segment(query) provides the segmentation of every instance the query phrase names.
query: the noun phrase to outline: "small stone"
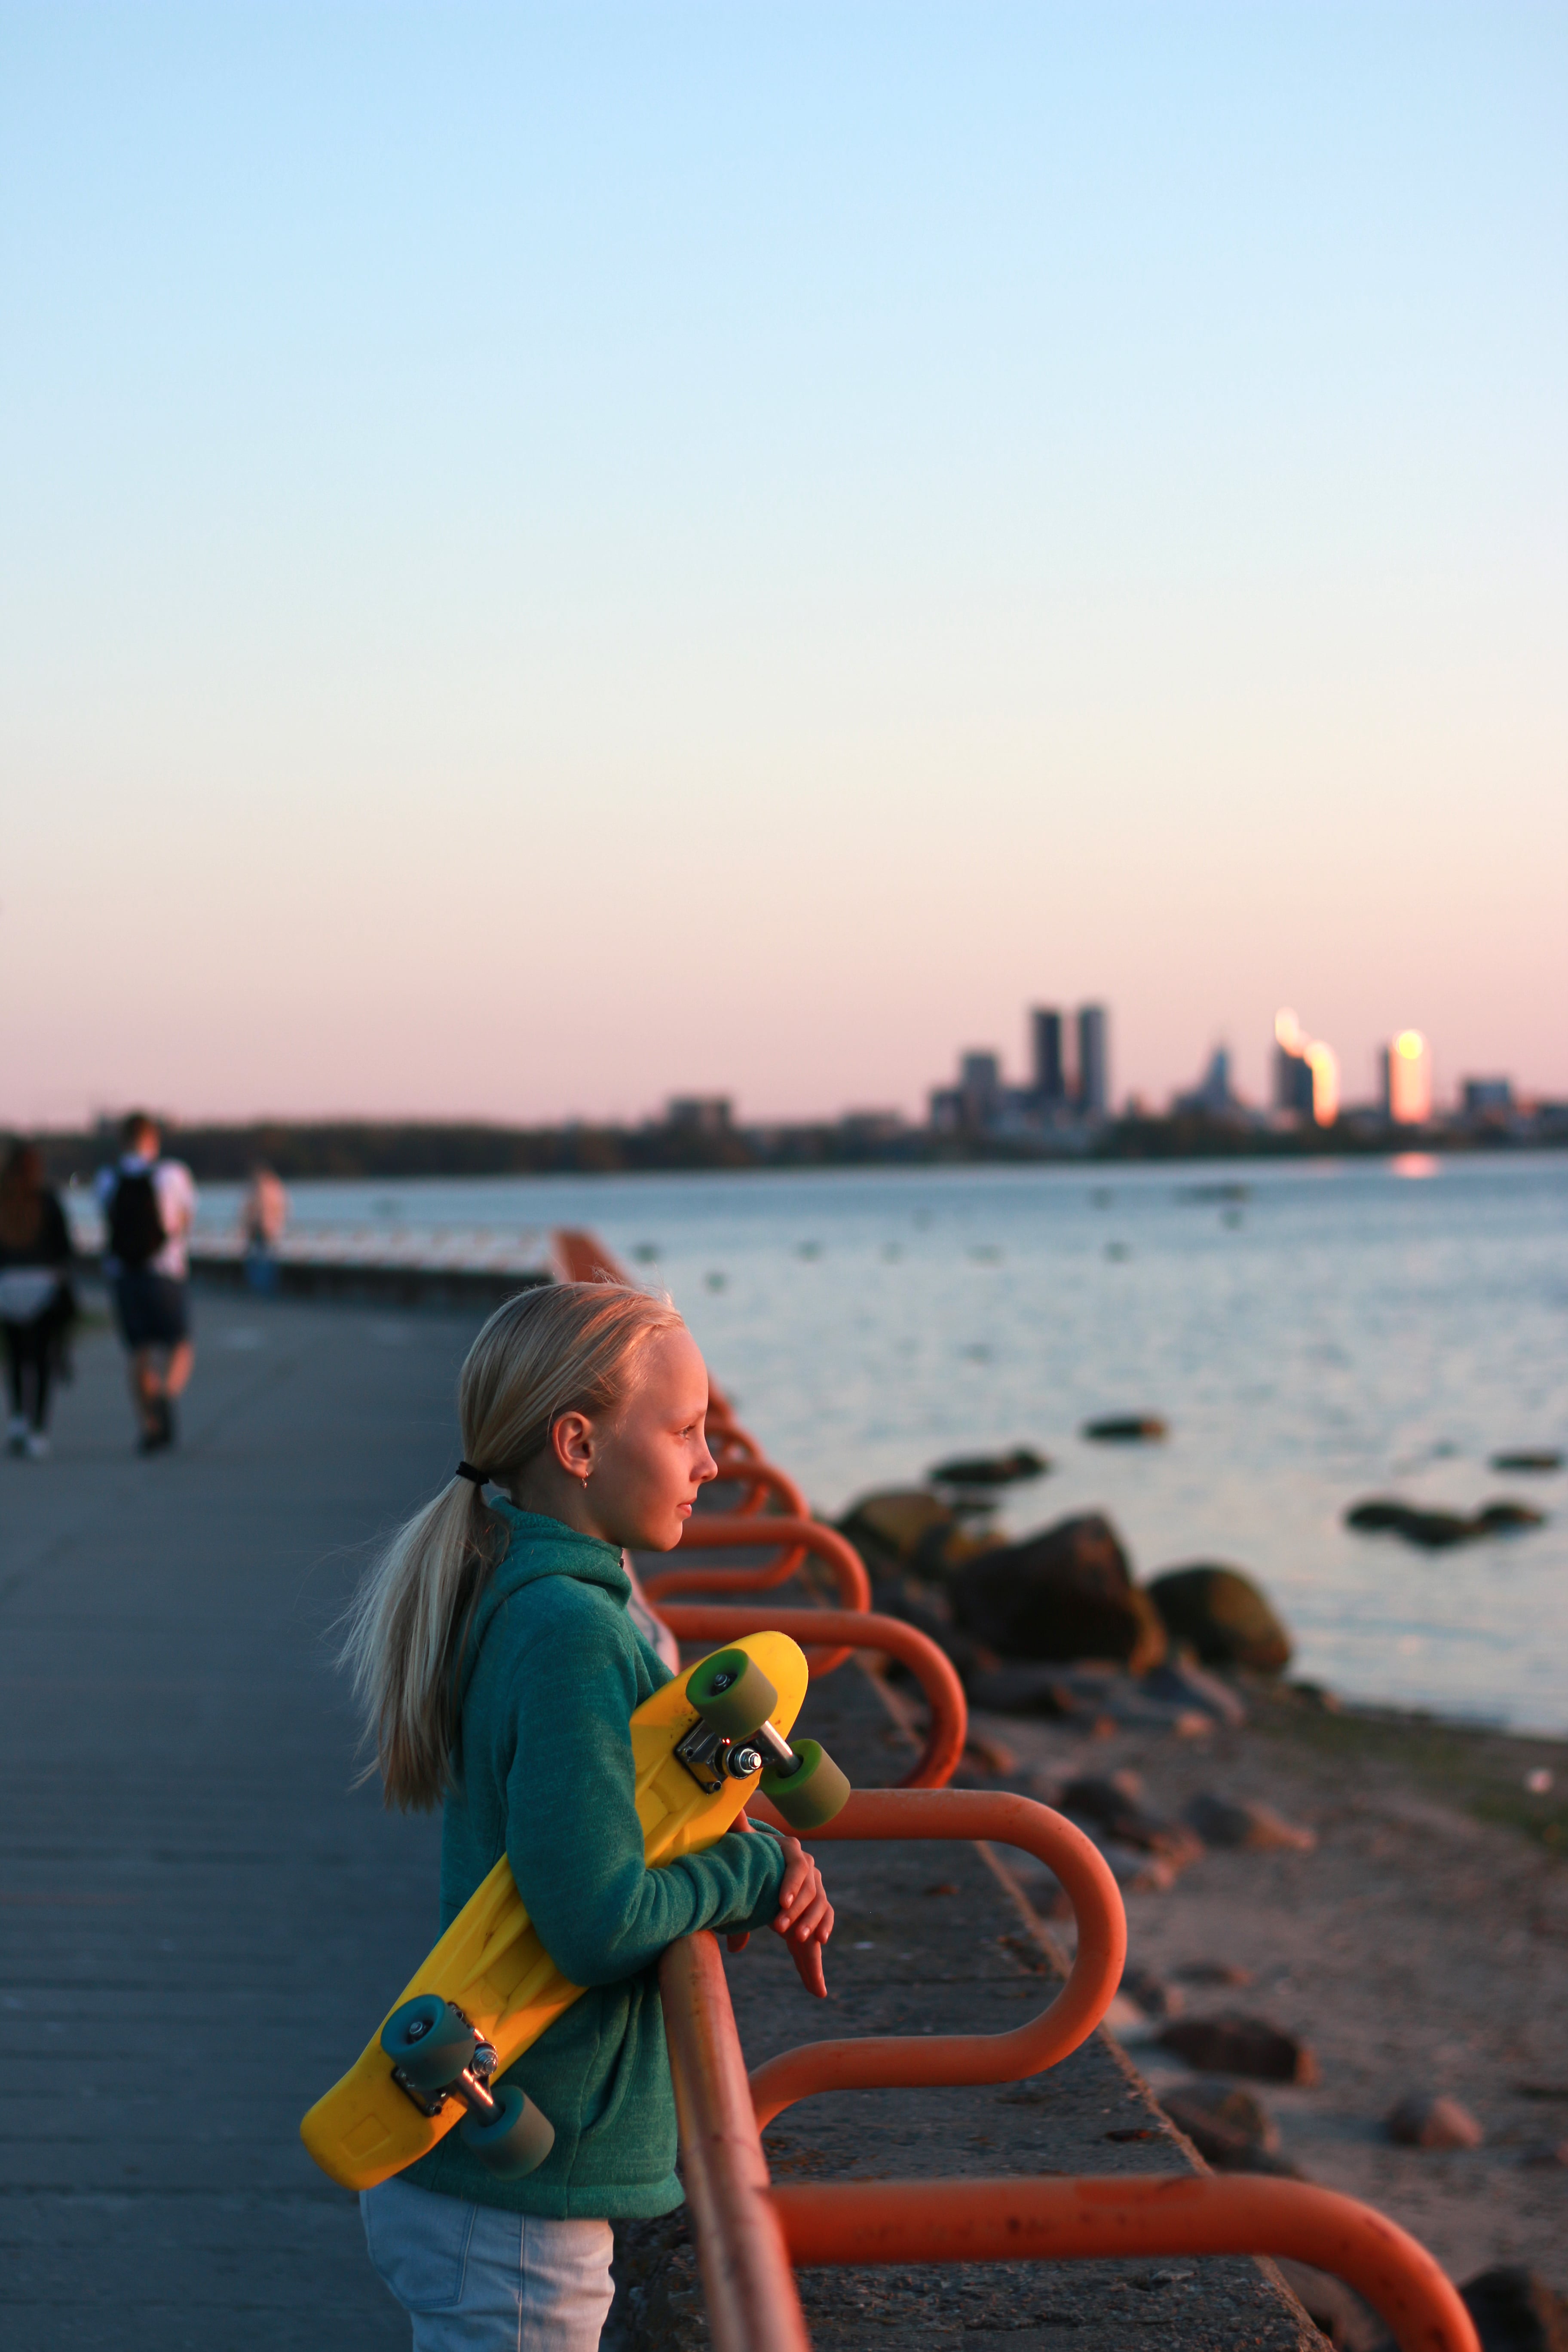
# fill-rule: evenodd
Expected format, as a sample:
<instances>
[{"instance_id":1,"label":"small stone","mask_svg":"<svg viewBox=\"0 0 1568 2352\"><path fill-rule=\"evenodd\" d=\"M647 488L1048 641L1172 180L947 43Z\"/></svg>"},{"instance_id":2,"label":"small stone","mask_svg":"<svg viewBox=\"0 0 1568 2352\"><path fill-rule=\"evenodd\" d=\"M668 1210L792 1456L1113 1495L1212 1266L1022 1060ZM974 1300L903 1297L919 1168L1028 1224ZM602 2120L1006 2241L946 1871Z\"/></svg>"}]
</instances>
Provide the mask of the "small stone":
<instances>
[{"instance_id":1,"label":"small stone","mask_svg":"<svg viewBox=\"0 0 1568 2352\"><path fill-rule=\"evenodd\" d=\"M933 1467L928 1475L933 1485L964 1487L990 1487L1037 1478L1047 1474L1052 1466L1047 1457L1026 1446L1017 1446L1006 1454L951 1459Z\"/></svg>"},{"instance_id":2,"label":"small stone","mask_svg":"<svg viewBox=\"0 0 1568 2352\"><path fill-rule=\"evenodd\" d=\"M1483 2352L1568 2352L1568 2305L1537 2273L1525 2267L1508 2265L1489 2269L1460 2288L1461 2297L1474 2320Z\"/></svg>"},{"instance_id":3,"label":"small stone","mask_svg":"<svg viewBox=\"0 0 1568 2352\"><path fill-rule=\"evenodd\" d=\"M1181 1965L1173 1972L1186 1983L1233 1988L1245 1988L1253 1982L1253 1971L1238 1964L1206 1961L1197 1961Z\"/></svg>"},{"instance_id":4,"label":"small stone","mask_svg":"<svg viewBox=\"0 0 1568 2352\"><path fill-rule=\"evenodd\" d=\"M1393 2352L1392 2340L1379 2314L1350 2287L1333 2276L1288 2258L1277 2258L1277 2266L1315 2325L1339 2352Z\"/></svg>"},{"instance_id":5,"label":"small stone","mask_svg":"<svg viewBox=\"0 0 1568 2352\"><path fill-rule=\"evenodd\" d=\"M1219 2168L1246 2169L1250 2159L1277 2150L1280 2140L1278 2126L1254 2094L1226 2083L1201 2080L1175 2087L1162 2095L1162 2104L1173 2122L1191 2138L1204 2158Z\"/></svg>"},{"instance_id":6,"label":"small stone","mask_svg":"<svg viewBox=\"0 0 1568 2352\"><path fill-rule=\"evenodd\" d=\"M1179 1988L1168 1985L1148 1969L1133 1967L1124 1970L1120 1990L1148 2017L1161 2021L1172 2019L1180 2014L1184 2005L1184 1997Z\"/></svg>"},{"instance_id":7,"label":"small stone","mask_svg":"<svg viewBox=\"0 0 1568 2352\"><path fill-rule=\"evenodd\" d=\"M1198 1711L1215 1722L1237 1730L1247 1726L1248 1710L1237 1692L1216 1675L1193 1662L1190 1655L1166 1661L1151 1670L1142 1679L1142 1688L1148 1697L1168 1700L1184 1712Z\"/></svg>"},{"instance_id":8,"label":"small stone","mask_svg":"<svg viewBox=\"0 0 1568 2352\"><path fill-rule=\"evenodd\" d=\"M1083 1425L1081 1434L1086 1441L1100 1443L1162 1442L1169 1435L1169 1425L1163 1417L1151 1413L1138 1415L1111 1416L1090 1421Z\"/></svg>"},{"instance_id":9,"label":"small stone","mask_svg":"<svg viewBox=\"0 0 1568 2352\"><path fill-rule=\"evenodd\" d=\"M1146 1852L1166 1855L1180 1868L1200 1857L1203 1843L1190 1830L1147 1811L1140 1801L1142 1785L1135 1775L1120 1773L1107 1776L1081 1776L1068 1782L1059 1792L1058 1806L1069 1816L1085 1820L1108 1837Z\"/></svg>"},{"instance_id":10,"label":"small stone","mask_svg":"<svg viewBox=\"0 0 1568 2352\"><path fill-rule=\"evenodd\" d=\"M1314 1849L1318 1840L1312 1829L1292 1824L1272 1808L1258 1801L1233 1801L1207 1791L1196 1795L1185 1809L1185 1822L1206 1844L1217 1847L1308 1852Z\"/></svg>"},{"instance_id":11,"label":"small stone","mask_svg":"<svg viewBox=\"0 0 1568 2352\"><path fill-rule=\"evenodd\" d=\"M1474 2148L1482 2145L1485 2136L1481 2125L1461 2104L1447 2095L1412 2093L1400 2101L1385 2119L1389 2137L1400 2145L1426 2149Z\"/></svg>"},{"instance_id":12,"label":"small stone","mask_svg":"<svg viewBox=\"0 0 1568 2352\"><path fill-rule=\"evenodd\" d=\"M1268 2021L1233 2013L1208 2019L1178 2020L1166 2027L1159 2037L1161 2045L1200 2071L1308 2085L1319 2081L1319 2068L1314 2053L1301 2040Z\"/></svg>"},{"instance_id":13,"label":"small stone","mask_svg":"<svg viewBox=\"0 0 1568 2352\"><path fill-rule=\"evenodd\" d=\"M1474 1539L1478 1532L1474 1519L1450 1511L1417 1509L1394 1498L1373 1497L1352 1507L1345 1514L1345 1524L1353 1530L1365 1533L1392 1532L1422 1549L1449 1549Z\"/></svg>"},{"instance_id":14,"label":"small stone","mask_svg":"<svg viewBox=\"0 0 1568 2352\"><path fill-rule=\"evenodd\" d=\"M1546 1514L1536 1508L1510 1499L1501 1499L1484 1506L1476 1515L1476 1527L1481 1532L1506 1533L1542 1526L1546 1521Z\"/></svg>"}]
</instances>

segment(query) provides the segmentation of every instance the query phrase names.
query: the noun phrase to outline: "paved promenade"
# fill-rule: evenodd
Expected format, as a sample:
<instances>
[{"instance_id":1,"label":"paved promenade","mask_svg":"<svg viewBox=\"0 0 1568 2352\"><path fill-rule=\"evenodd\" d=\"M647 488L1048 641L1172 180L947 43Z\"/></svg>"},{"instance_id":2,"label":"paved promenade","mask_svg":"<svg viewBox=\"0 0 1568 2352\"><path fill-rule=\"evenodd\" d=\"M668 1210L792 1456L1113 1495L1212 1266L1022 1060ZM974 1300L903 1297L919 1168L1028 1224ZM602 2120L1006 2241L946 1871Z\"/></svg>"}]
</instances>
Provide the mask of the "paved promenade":
<instances>
[{"instance_id":1,"label":"paved promenade","mask_svg":"<svg viewBox=\"0 0 1568 2352\"><path fill-rule=\"evenodd\" d=\"M296 2138L303 2109L342 2069L434 1937L437 1828L385 1815L374 1788L353 1790L354 1729L325 1639L375 1533L429 1494L455 1458L453 1383L476 1318L209 1296L198 1301L198 1369L174 1455L137 1460L118 1352L105 1331L87 1336L48 1464L0 1464L0 2339L10 2352L403 2352L408 2326L367 2265L354 2201L317 2174ZM840 1911L826 2015L798 1992L784 1950L766 1934L731 1967L742 2031L752 2056L821 2032L1011 2025L1050 1992L1018 1915L973 1849L822 1848ZM1295 2352L1300 2317L1248 2263L816 2275L805 2284L815 2336L836 2352L891 2341L1043 2352L1068 2326L1082 2352L1119 2352L1135 2329L1193 2352ZM768 2142L782 2178L848 2172L1158 2168L1189 2160L1100 2039L1040 2086L816 2100L780 2119ZM623 2352L685 2352L707 2340L689 2251L679 2227L647 2252L658 2292L628 2299L611 2333ZM810 1718L861 1781L897 1778L903 1757L866 1681L851 1667L813 1695Z\"/></svg>"},{"instance_id":2,"label":"paved promenade","mask_svg":"<svg viewBox=\"0 0 1568 2352\"><path fill-rule=\"evenodd\" d=\"M0 2109L0 2338L11 2352L157 2347L160 2352L389 2352L407 2345L407 2325L367 2266L354 2202L317 2173L297 2141L298 2116L345 2064L434 1936L437 1832L431 1822L387 1818L373 1788L351 1793L353 1728L322 1637L360 1566L365 1536L428 1493L454 1455L453 1381L473 1324L347 1307L198 1301L198 1362L176 1454L137 1460L118 1351L105 1333L87 1336L76 1387L62 1393L50 1463L0 1462L0 2045L7 2096Z\"/></svg>"}]
</instances>

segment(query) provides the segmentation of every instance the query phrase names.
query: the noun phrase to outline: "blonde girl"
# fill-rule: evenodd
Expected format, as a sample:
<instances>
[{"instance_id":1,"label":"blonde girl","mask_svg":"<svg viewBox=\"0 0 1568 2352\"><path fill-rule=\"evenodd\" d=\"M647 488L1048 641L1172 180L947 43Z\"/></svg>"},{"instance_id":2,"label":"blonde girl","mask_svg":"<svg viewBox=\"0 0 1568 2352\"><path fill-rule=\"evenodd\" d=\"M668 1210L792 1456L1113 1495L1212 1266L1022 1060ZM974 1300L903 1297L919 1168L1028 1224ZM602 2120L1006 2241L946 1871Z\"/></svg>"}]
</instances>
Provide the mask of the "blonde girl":
<instances>
[{"instance_id":1,"label":"blonde girl","mask_svg":"<svg viewBox=\"0 0 1568 2352\"><path fill-rule=\"evenodd\" d=\"M649 1872L636 1809L628 1717L670 1674L636 1623L624 1549L670 1550L715 1465L703 1435L709 1388L702 1357L671 1305L628 1287L597 1284L539 1287L493 1314L472 1346L458 1381L462 1461L446 1488L395 1537L356 1598L344 1654L372 1730L388 1803L442 1808L441 1926L448 1924L503 1853L546 1948L568 1979L588 1990L500 2079L528 2093L555 2126L554 2147L537 2171L511 2180L489 2172L456 2135L360 2200L373 2263L412 2318L415 2352L594 2352L611 2298L612 2220L659 2214L679 2204L674 2109L655 1969L668 1942L700 1927L739 1932L768 1924L786 1938L804 1982L819 1994L833 1915L815 1865L792 1839L731 1832L708 1850Z\"/></svg>"}]
</instances>

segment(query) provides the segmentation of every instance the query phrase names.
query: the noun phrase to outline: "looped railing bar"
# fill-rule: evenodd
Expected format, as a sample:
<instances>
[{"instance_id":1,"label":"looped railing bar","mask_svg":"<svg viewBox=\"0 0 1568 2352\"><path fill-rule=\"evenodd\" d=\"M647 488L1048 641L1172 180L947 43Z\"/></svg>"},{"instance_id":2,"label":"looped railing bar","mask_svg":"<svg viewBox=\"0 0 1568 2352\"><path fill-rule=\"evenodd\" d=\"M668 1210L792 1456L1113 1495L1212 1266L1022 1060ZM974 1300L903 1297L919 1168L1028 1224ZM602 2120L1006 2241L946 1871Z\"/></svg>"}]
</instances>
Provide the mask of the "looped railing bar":
<instances>
[{"instance_id":1,"label":"looped railing bar","mask_svg":"<svg viewBox=\"0 0 1568 2352\"><path fill-rule=\"evenodd\" d=\"M1016 1846L1045 1862L1067 1893L1078 1921L1078 1948L1067 1980L1045 2010L1023 2026L1005 2033L871 2037L806 2043L764 2063L751 2079L759 2127L801 2098L829 2090L977 2084L1016 2080L1042 2072L1071 2054L1100 2021L1121 1980L1126 1950L1126 1917L1113 1874L1093 1843L1066 1819L1034 1801L1011 1792L906 1789L856 1791L833 1821L811 1832L813 1844L827 1840L987 1840ZM760 1795L749 1803L752 1814L785 1826Z\"/></svg>"},{"instance_id":2,"label":"looped railing bar","mask_svg":"<svg viewBox=\"0 0 1568 2352\"><path fill-rule=\"evenodd\" d=\"M779 2217L770 2201L770 2184L718 1947L712 1935L705 1931L673 1942L660 1960L658 1977L678 2114L685 2184L695 2219L699 2256L714 2339L721 2352L810 2352L809 2340Z\"/></svg>"},{"instance_id":3,"label":"looped railing bar","mask_svg":"<svg viewBox=\"0 0 1568 2352\"><path fill-rule=\"evenodd\" d=\"M749 1593L771 1589L786 1581L809 1554L821 1559L833 1573L843 1606L862 1612L870 1610L870 1583L859 1555L839 1532L808 1517L763 1515L748 1517L700 1512L687 1522L675 1563L644 1577L644 1588L652 1601L671 1591ZM701 1567L680 1560L680 1554L702 1549L756 1548L762 1546L783 1546L780 1559L751 1567Z\"/></svg>"},{"instance_id":4,"label":"looped railing bar","mask_svg":"<svg viewBox=\"0 0 1568 2352\"><path fill-rule=\"evenodd\" d=\"M1403 2352L1479 2352L1476 2330L1457 2291L1425 2249L1395 2224L1359 2201L1312 2184L1259 2176L1175 2175L1149 2178L944 2179L788 2185L772 2191L791 2258L804 2265L1198 2255L1273 2255L1300 2261L1345 2280L1380 2313Z\"/></svg>"},{"instance_id":5,"label":"looped railing bar","mask_svg":"<svg viewBox=\"0 0 1568 2352\"><path fill-rule=\"evenodd\" d=\"M745 1489L742 1498L729 1516L753 1516L763 1511L770 1498L781 1505L784 1514L798 1517L809 1517L809 1508L799 1487L784 1471L756 1455L715 1449L720 1483L738 1485Z\"/></svg>"},{"instance_id":6,"label":"looped railing bar","mask_svg":"<svg viewBox=\"0 0 1568 2352\"><path fill-rule=\"evenodd\" d=\"M757 1604L744 1606L665 1602L658 1613L679 1639L701 1643L731 1641L752 1632L778 1629L788 1631L796 1639L877 1651L908 1664L920 1682L928 1704L929 1725L920 1759L899 1785L903 1788L944 1788L963 1754L967 1736L967 1706L962 1685L949 1657L926 1635L902 1621L877 1613L812 1609L782 1611Z\"/></svg>"}]
</instances>

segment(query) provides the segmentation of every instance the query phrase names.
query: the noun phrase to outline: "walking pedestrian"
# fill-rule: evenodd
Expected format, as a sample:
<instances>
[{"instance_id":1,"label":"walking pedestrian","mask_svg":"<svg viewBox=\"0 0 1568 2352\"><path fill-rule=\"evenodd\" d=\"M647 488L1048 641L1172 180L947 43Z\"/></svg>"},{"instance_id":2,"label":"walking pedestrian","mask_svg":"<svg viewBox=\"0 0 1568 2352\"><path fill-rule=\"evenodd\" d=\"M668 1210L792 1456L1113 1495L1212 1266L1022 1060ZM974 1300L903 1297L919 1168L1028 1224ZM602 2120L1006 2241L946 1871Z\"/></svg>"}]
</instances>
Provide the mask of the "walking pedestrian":
<instances>
[{"instance_id":1,"label":"walking pedestrian","mask_svg":"<svg viewBox=\"0 0 1568 2352\"><path fill-rule=\"evenodd\" d=\"M47 1181L41 1155L34 1144L15 1143L0 1173L0 1321L6 1358L10 1403L9 1447L11 1454L37 1460L48 1454L47 1418L52 1381L64 1363L68 1335L77 1309L68 1275L73 1255L68 1227L58 1196Z\"/></svg>"},{"instance_id":2,"label":"walking pedestrian","mask_svg":"<svg viewBox=\"0 0 1568 2352\"><path fill-rule=\"evenodd\" d=\"M289 1197L279 1177L265 1164L258 1164L253 1171L250 1185L242 1207L240 1223L247 1285L255 1295L266 1297L275 1295L279 1286L278 1247L289 1217Z\"/></svg>"},{"instance_id":3,"label":"walking pedestrian","mask_svg":"<svg viewBox=\"0 0 1568 2352\"><path fill-rule=\"evenodd\" d=\"M194 1181L184 1163L162 1158L158 1124L145 1112L133 1112L121 1124L122 1154L114 1167L100 1171L96 1186L106 1222L105 1274L111 1283L116 1318L128 1353L131 1391L141 1433L140 1452L154 1454L175 1442L174 1402L187 1384L195 1360L187 1297L187 1244L197 1199Z\"/></svg>"}]
</instances>

